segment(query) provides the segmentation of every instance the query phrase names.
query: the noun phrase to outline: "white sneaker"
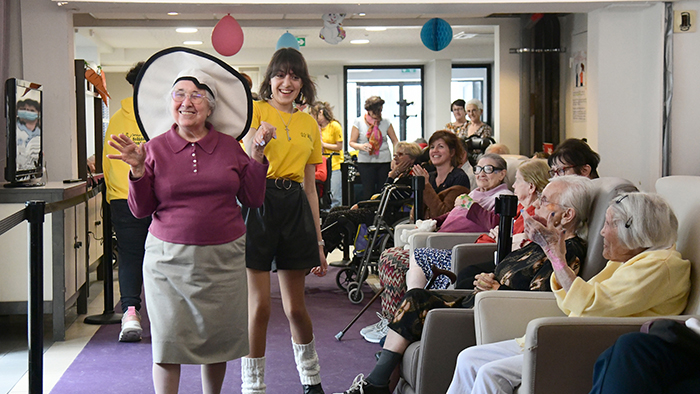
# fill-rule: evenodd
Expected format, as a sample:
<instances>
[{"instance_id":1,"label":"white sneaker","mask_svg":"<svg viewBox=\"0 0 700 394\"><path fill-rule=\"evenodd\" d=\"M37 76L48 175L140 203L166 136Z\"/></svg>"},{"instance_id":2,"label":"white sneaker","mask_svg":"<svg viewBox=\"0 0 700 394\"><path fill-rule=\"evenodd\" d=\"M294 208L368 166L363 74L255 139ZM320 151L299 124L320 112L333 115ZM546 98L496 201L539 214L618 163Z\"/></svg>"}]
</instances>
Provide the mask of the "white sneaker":
<instances>
[{"instance_id":1,"label":"white sneaker","mask_svg":"<svg viewBox=\"0 0 700 394\"><path fill-rule=\"evenodd\" d=\"M119 340L121 342L136 342L141 340L142 329L141 324L141 320L139 312L136 310L134 306L131 306L127 308L127 311L122 315L121 330Z\"/></svg>"},{"instance_id":2,"label":"white sneaker","mask_svg":"<svg viewBox=\"0 0 700 394\"><path fill-rule=\"evenodd\" d=\"M364 337L364 336L367 332L376 330L382 326L382 325L389 324L384 322L388 319L380 312L376 312L377 317L380 319L377 323L372 324L365 327L360 330L360 334Z\"/></svg>"},{"instance_id":3,"label":"white sneaker","mask_svg":"<svg viewBox=\"0 0 700 394\"><path fill-rule=\"evenodd\" d=\"M371 343L379 343L383 337L387 335L389 327L388 328L389 320L386 318L381 316L381 320L373 326L373 328L368 330L361 334L364 338L366 340Z\"/></svg>"}]
</instances>

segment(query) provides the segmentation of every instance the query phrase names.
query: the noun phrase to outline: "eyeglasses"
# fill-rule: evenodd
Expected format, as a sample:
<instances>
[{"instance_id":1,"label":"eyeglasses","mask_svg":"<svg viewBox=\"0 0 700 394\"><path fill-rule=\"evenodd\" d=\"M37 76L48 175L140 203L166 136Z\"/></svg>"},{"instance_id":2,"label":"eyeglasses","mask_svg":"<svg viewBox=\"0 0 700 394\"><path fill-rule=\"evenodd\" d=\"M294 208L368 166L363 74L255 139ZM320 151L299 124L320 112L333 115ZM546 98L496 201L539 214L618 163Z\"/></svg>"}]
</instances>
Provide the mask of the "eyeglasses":
<instances>
[{"instance_id":1,"label":"eyeglasses","mask_svg":"<svg viewBox=\"0 0 700 394\"><path fill-rule=\"evenodd\" d=\"M628 194L624 194L626 195L619 196L615 201L616 204L620 204L623 200L629 196ZM630 228L632 223L633 219L631 216L625 223L625 228Z\"/></svg>"},{"instance_id":2,"label":"eyeglasses","mask_svg":"<svg viewBox=\"0 0 700 394\"><path fill-rule=\"evenodd\" d=\"M187 93L181 90L177 90L172 92L172 97L175 102L182 102L188 97L189 97L191 104L198 104L202 103L205 97L204 95L197 92Z\"/></svg>"},{"instance_id":3,"label":"eyeglasses","mask_svg":"<svg viewBox=\"0 0 700 394\"><path fill-rule=\"evenodd\" d=\"M570 166L556 167L552 167L549 171L550 178L551 177L557 176L561 176L565 175L565 174L568 169L576 167L575 165L568 165Z\"/></svg>"},{"instance_id":4,"label":"eyeglasses","mask_svg":"<svg viewBox=\"0 0 700 394\"><path fill-rule=\"evenodd\" d=\"M557 205L563 207L565 206L561 204L556 202L549 201L547 197L542 194L544 193L539 192L537 195L539 202L541 206L553 205Z\"/></svg>"},{"instance_id":5,"label":"eyeglasses","mask_svg":"<svg viewBox=\"0 0 700 394\"><path fill-rule=\"evenodd\" d=\"M502 171L504 169L502 168L496 167L492 165L478 166L478 165L474 167L474 174L477 175L483 171L486 174L490 174L494 172Z\"/></svg>"}]
</instances>

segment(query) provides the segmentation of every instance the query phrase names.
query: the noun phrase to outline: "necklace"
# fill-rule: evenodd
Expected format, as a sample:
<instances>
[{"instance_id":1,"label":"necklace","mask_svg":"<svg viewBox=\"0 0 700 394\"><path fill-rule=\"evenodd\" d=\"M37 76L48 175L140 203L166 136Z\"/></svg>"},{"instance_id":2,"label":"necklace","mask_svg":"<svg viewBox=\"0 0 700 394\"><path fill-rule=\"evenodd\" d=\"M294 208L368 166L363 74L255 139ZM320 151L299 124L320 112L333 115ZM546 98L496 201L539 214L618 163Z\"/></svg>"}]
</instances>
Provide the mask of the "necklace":
<instances>
[{"instance_id":1,"label":"necklace","mask_svg":"<svg viewBox=\"0 0 700 394\"><path fill-rule=\"evenodd\" d=\"M285 122L280 112L277 108L273 106L277 112L285 127L286 132L288 139L288 141L291 141L291 138L289 134L289 125L290 125L293 118L293 114L294 113L290 114L290 117L289 122Z\"/></svg>"}]
</instances>

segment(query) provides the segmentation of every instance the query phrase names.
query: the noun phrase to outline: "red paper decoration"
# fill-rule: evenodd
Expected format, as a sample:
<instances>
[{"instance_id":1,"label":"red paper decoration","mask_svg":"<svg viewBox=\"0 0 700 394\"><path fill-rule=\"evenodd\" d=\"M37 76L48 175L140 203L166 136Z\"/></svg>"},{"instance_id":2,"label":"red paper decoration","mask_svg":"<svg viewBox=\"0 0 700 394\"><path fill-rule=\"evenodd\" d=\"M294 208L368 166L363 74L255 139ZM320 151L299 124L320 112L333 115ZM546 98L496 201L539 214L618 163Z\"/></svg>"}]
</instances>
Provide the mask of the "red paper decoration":
<instances>
[{"instance_id":1,"label":"red paper decoration","mask_svg":"<svg viewBox=\"0 0 700 394\"><path fill-rule=\"evenodd\" d=\"M229 14L225 16L217 23L212 32L212 44L215 50L220 54L224 56L232 56L239 52L244 42L244 37L242 29L237 21Z\"/></svg>"}]
</instances>

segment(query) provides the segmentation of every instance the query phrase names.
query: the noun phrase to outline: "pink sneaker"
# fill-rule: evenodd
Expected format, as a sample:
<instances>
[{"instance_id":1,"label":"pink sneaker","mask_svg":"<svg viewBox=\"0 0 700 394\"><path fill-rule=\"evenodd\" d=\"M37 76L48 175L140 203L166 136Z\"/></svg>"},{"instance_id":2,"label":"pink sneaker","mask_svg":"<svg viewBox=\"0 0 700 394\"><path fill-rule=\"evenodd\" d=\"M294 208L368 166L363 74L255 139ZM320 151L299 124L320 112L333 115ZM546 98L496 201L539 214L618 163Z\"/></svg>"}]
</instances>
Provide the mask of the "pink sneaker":
<instances>
[{"instance_id":1,"label":"pink sneaker","mask_svg":"<svg viewBox=\"0 0 700 394\"><path fill-rule=\"evenodd\" d=\"M123 313L121 324L121 330L119 338L119 342L136 342L141 340L142 329L141 324L141 320L139 312L136 310L134 306L130 306L124 314Z\"/></svg>"}]
</instances>

